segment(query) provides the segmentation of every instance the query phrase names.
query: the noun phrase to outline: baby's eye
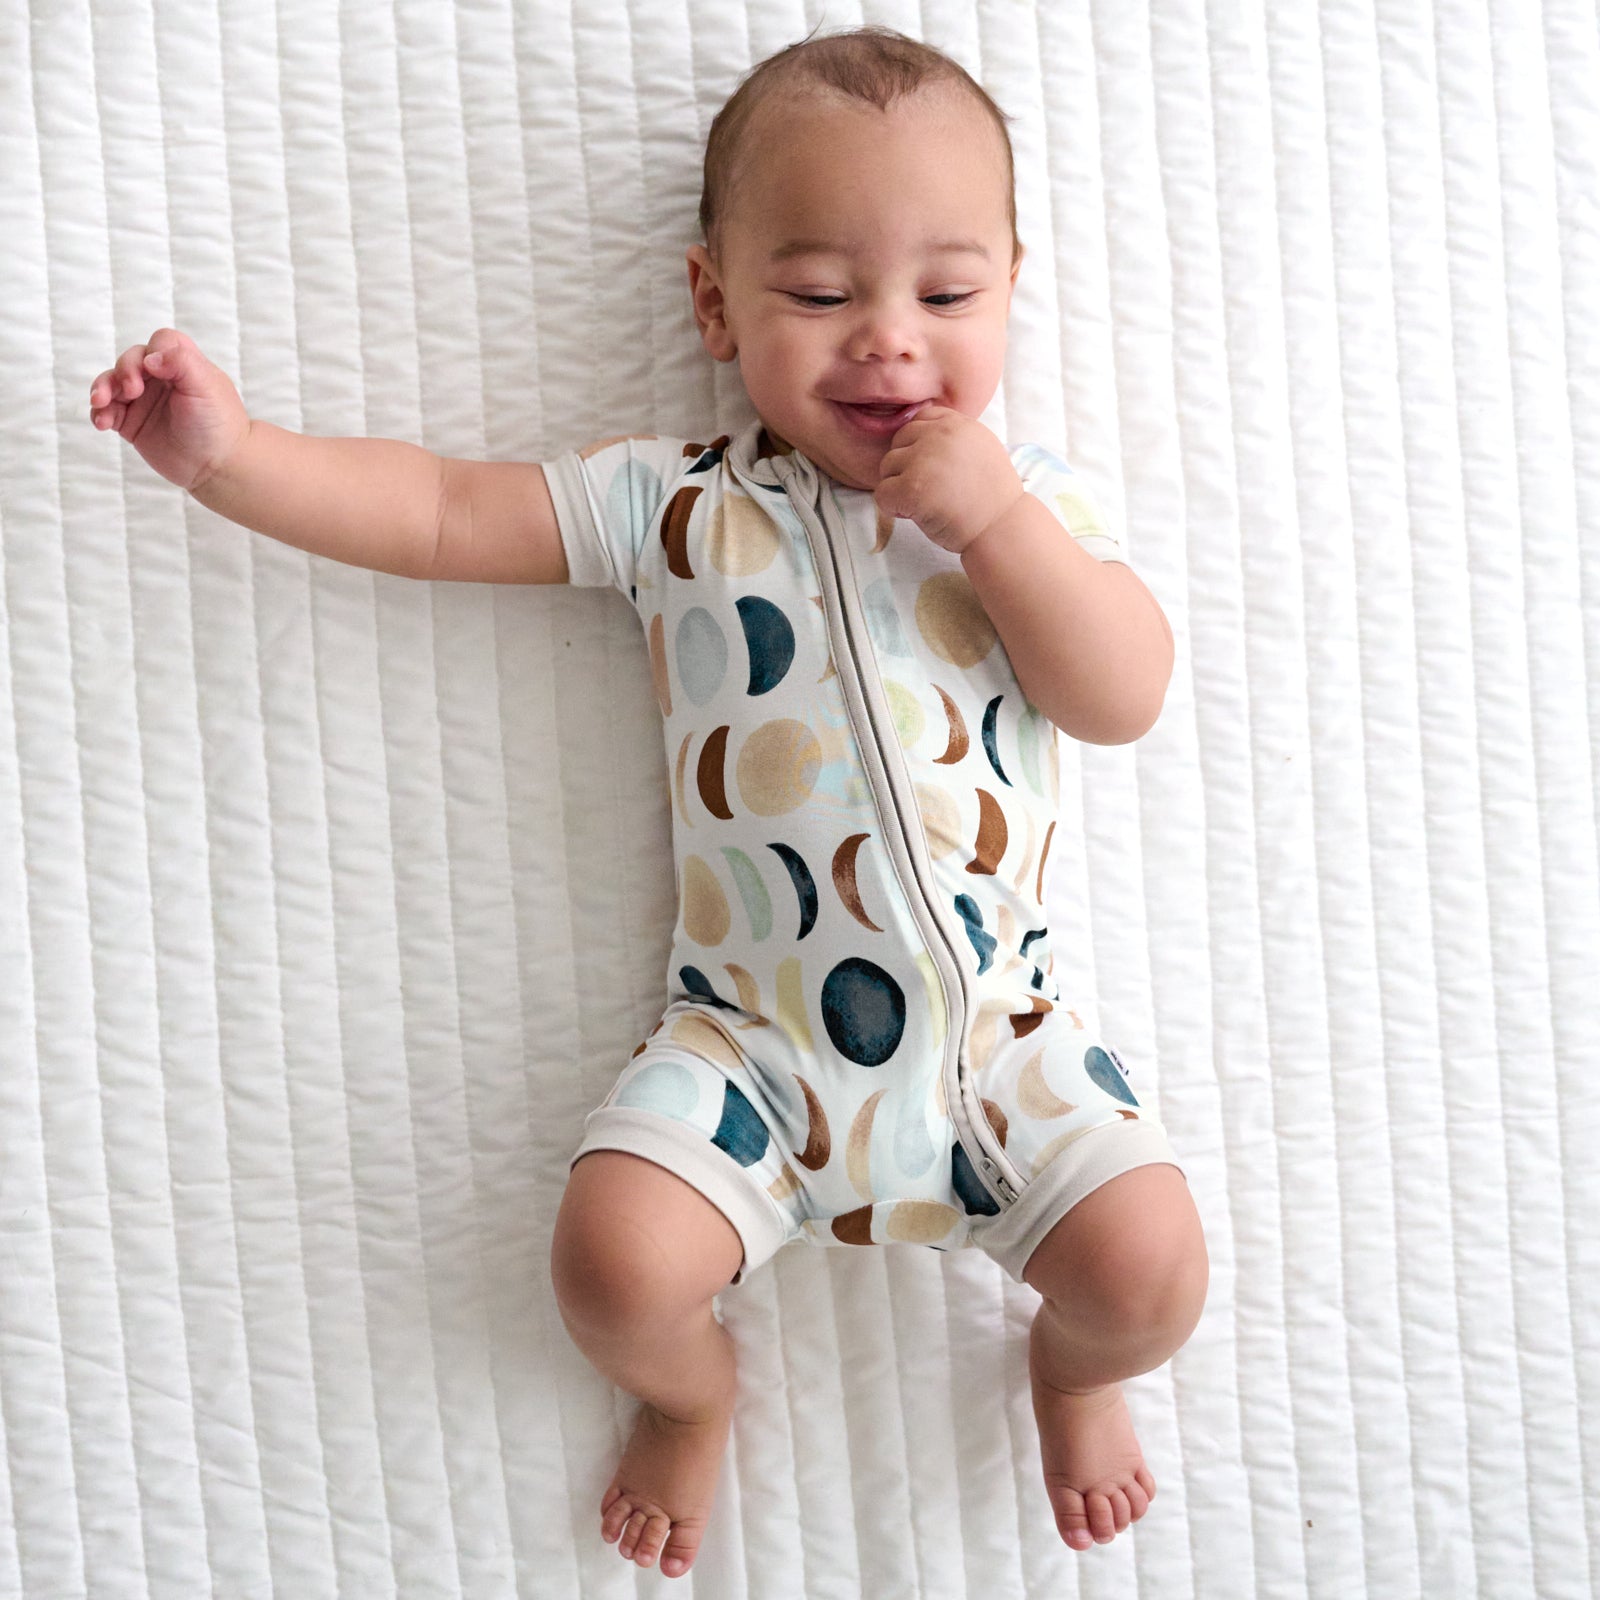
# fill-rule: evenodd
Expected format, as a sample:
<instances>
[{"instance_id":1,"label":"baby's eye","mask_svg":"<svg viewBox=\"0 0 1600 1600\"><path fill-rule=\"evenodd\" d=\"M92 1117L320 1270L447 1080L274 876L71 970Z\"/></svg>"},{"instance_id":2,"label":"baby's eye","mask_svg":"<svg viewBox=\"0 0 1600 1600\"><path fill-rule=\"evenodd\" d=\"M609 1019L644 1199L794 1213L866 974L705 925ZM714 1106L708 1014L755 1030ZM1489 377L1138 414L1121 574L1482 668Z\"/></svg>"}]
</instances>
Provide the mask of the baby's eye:
<instances>
[{"instance_id":1,"label":"baby's eye","mask_svg":"<svg viewBox=\"0 0 1600 1600\"><path fill-rule=\"evenodd\" d=\"M804 305L827 308L844 303L844 297L840 296L814 295L795 293L790 296Z\"/></svg>"},{"instance_id":2,"label":"baby's eye","mask_svg":"<svg viewBox=\"0 0 1600 1600\"><path fill-rule=\"evenodd\" d=\"M925 297L925 303L932 305L950 305L959 304L969 301L975 297L975 291L959 292L954 292Z\"/></svg>"}]
</instances>

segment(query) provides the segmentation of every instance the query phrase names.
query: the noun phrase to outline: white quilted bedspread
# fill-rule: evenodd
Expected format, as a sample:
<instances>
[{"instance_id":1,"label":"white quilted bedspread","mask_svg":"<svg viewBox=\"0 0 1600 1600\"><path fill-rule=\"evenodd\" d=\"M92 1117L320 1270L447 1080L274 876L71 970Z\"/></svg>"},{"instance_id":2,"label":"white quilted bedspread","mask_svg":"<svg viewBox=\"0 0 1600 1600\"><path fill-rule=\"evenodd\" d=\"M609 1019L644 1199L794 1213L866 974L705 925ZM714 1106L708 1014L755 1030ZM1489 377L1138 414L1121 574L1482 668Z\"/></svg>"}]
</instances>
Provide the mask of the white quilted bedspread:
<instances>
[{"instance_id":1,"label":"white quilted bedspread","mask_svg":"<svg viewBox=\"0 0 1600 1600\"><path fill-rule=\"evenodd\" d=\"M1035 1600L1273 1596L1586 1600L1600 1583L1600 248L1600 44L1594 0L979 0L571 0L0 0L0 1595L52 1600L699 1596L701 1600ZM714 1526L690 1579L638 1575L598 1540L596 1508L632 1413L568 1343L547 1285L549 1231L582 1119L659 1012L673 907L665 767L644 639L616 593L419 584L317 560L222 523L87 423L88 381L125 345L178 325L235 377L254 415L319 434L385 434L455 455L534 459L616 432L715 433L747 418L735 380L697 346L684 275L708 119L750 63L807 32L867 20L903 27L955 53L1013 115L1025 261L996 430L1066 452L1117 518L1179 641L1163 718L1133 747L1066 747L1052 908L1059 981L1089 1002L1184 1155L1213 1252L1212 1298L1191 1344L1129 1393L1160 1495L1134 1534L1077 1558L1054 1535L1039 1477L1023 1342L1034 1299L978 1254L791 1249L722 1300L744 1383Z\"/></svg>"}]
</instances>

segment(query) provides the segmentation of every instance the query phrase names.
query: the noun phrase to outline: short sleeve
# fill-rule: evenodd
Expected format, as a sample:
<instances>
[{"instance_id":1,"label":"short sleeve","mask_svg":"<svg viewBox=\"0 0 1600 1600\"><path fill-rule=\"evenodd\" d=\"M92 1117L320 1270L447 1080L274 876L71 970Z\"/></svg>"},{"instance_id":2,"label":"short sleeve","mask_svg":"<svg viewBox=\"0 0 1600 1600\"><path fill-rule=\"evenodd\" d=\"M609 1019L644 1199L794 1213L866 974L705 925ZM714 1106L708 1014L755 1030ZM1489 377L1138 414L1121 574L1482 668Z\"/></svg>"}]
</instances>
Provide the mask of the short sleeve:
<instances>
[{"instance_id":1,"label":"short sleeve","mask_svg":"<svg viewBox=\"0 0 1600 1600\"><path fill-rule=\"evenodd\" d=\"M1065 461L1038 445L1024 444L1011 449L1011 460L1026 490L1042 501L1083 548L1098 559L1130 564L1123 544L1080 479Z\"/></svg>"},{"instance_id":2,"label":"short sleeve","mask_svg":"<svg viewBox=\"0 0 1600 1600\"><path fill-rule=\"evenodd\" d=\"M572 586L614 586L632 601L636 588L638 564L647 534L673 483L694 462L696 451L687 441L646 435L602 440L543 463Z\"/></svg>"}]
</instances>

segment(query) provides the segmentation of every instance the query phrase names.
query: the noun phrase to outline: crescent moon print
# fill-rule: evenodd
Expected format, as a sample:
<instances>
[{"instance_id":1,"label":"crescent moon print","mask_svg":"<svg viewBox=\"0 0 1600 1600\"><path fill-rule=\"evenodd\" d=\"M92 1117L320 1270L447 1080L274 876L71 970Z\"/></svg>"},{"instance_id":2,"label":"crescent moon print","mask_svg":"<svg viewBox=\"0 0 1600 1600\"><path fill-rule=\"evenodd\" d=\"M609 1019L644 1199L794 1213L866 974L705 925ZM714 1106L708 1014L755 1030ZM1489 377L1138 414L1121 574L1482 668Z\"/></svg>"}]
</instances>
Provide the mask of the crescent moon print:
<instances>
[{"instance_id":1,"label":"crescent moon print","mask_svg":"<svg viewBox=\"0 0 1600 1600\"><path fill-rule=\"evenodd\" d=\"M729 435L724 434L716 438L708 445L703 447L696 444L686 444L684 451L685 458L692 454L697 454L697 458L688 470L691 474L703 472L718 464L730 439Z\"/></svg>"},{"instance_id":2,"label":"crescent moon print","mask_svg":"<svg viewBox=\"0 0 1600 1600\"><path fill-rule=\"evenodd\" d=\"M997 733L998 711L1004 697L1003 694L994 697L989 703L985 711L982 728L982 740L986 754L995 772L1008 787L1014 787L1002 768L998 752Z\"/></svg>"},{"instance_id":3,"label":"crescent moon print","mask_svg":"<svg viewBox=\"0 0 1600 1600\"><path fill-rule=\"evenodd\" d=\"M847 1140L846 1155L846 1170L849 1181L863 1200L872 1200L869 1159L871 1132L875 1111L886 1090L878 1090L863 1103L852 1122Z\"/></svg>"},{"instance_id":4,"label":"crescent moon print","mask_svg":"<svg viewBox=\"0 0 1600 1600\"><path fill-rule=\"evenodd\" d=\"M814 879L802 857L788 845L780 842L769 842L768 847L778 855L789 872L799 905L800 923L796 937L797 943L808 935L817 920L819 901Z\"/></svg>"},{"instance_id":5,"label":"crescent moon print","mask_svg":"<svg viewBox=\"0 0 1600 1600\"><path fill-rule=\"evenodd\" d=\"M674 785L678 808L677 815L682 818L687 826L694 826L688 814L684 786L684 776L688 752L694 736L692 731L684 736L676 761L675 768Z\"/></svg>"},{"instance_id":6,"label":"crescent moon print","mask_svg":"<svg viewBox=\"0 0 1600 1600\"><path fill-rule=\"evenodd\" d=\"M702 748L697 763L696 781L701 800L710 813L722 820L731 820L733 815L727 801L725 783L725 753L730 727L725 723L713 730Z\"/></svg>"},{"instance_id":7,"label":"crescent moon print","mask_svg":"<svg viewBox=\"0 0 1600 1600\"><path fill-rule=\"evenodd\" d=\"M734 1004L723 999L717 994L710 981L698 968L686 965L679 970L679 982L687 992L719 1009L732 1010L738 1009Z\"/></svg>"},{"instance_id":8,"label":"crescent moon print","mask_svg":"<svg viewBox=\"0 0 1600 1600\"><path fill-rule=\"evenodd\" d=\"M1044 1052L1042 1048L1030 1058L1020 1073L1017 1084L1017 1103L1028 1116L1038 1120L1048 1120L1070 1114L1076 1109L1075 1105L1057 1096L1050 1088L1044 1077L1043 1066Z\"/></svg>"},{"instance_id":9,"label":"crescent moon print","mask_svg":"<svg viewBox=\"0 0 1600 1600\"><path fill-rule=\"evenodd\" d=\"M1047 830L1044 843L1040 854L1035 899L1036 903L1042 905L1044 897L1043 887L1045 868L1056 824L1053 819Z\"/></svg>"},{"instance_id":10,"label":"crescent moon print","mask_svg":"<svg viewBox=\"0 0 1600 1600\"><path fill-rule=\"evenodd\" d=\"M970 873L991 875L996 873L1008 844L1008 829L1001 806L994 796L981 788L976 791L980 808L980 816L977 843L977 852L973 860L967 864L966 871Z\"/></svg>"},{"instance_id":11,"label":"crescent moon print","mask_svg":"<svg viewBox=\"0 0 1600 1600\"><path fill-rule=\"evenodd\" d=\"M808 1115L808 1136L804 1152L793 1152L801 1165L812 1171L818 1171L828 1162L831 1152L831 1139L827 1119L818 1097L807 1081L796 1074L794 1079L803 1092Z\"/></svg>"},{"instance_id":12,"label":"crescent moon print","mask_svg":"<svg viewBox=\"0 0 1600 1600\"><path fill-rule=\"evenodd\" d=\"M771 933L773 922L773 910L770 896L758 870L746 853L736 847L724 846L722 852L728 864L751 926L752 937L758 943L765 941Z\"/></svg>"},{"instance_id":13,"label":"crescent moon print","mask_svg":"<svg viewBox=\"0 0 1600 1600\"><path fill-rule=\"evenodd\" d=\"M809 1056L815 1054L815 1044L807 1016L802 963L797 956L787 956L779 963L776 976L777 1003L774 1019L798 1049Z\"/></svg>"},{"instance_id":14,"label":"crescent moon print","mask_svg":"<svg viewBox=\"0 0 1600 1600\"><path fill-rule=\"evenodd\" d=\"M867 832L862 832L850 836L841 843L833 857L832 870L835 887L847 909L865 927L874 933L884 931L867 916L860 897L856 873L858 853L863 842L871 836Z\"/></svg>"},{"instance_id":15,"label":"crescent moon print","mask_svg":"<svg viewBox=\"0 0 1600 1600\"><path fill-rule=\"evenodd\" d=\"M1034 967L1034 975L1030 987L1042 991L1045 975L1036 957L1029 955L1030 948L1035 942L1048 936L1048 928L1028 930L1019 946L1019 956L1024 960L1032 960ZM1041 1007L1045 1010L1053 1009L1048 1001L1037 1000L1033 1002L1036 1008Z\"/></svg>"},{"instance_id":16,"label":"crescent moon print","mask_svg":"<svg viewBox=\"0 0 1600 1600\"><path fill-rule=\"evenodd\" d=\"M733 978L739 997L740 1008L752 1015L753 1019L736 1025L743 1029L753 1027L764 1027L770 1025L767 1019L760 1014L760 990L756 980L745 968L733 963L724 963L724 969Z\"/></svg>"},{"instance_id":17,"label":"crescent moon print","mask_svg":"<svg viewBox=\"0 0 1600 1600\"><path fill-rule=\"evenodd\" d=\"M1051 1002L1040 997L1032 997L1029 1002L1033 1010L1024 1014L1012 1014L1011 1021L1014 1038L1020 1040L1035 1031L1042 1022L1044 1015L1055 1009ZM1024 952L1029 942L1039 935L1031 932L1024 941L1023 946Z\"/></svg>"},{"instance_id":18,"label":"crescent moon print","mask_svg":"<svg viewBox=\"0 0 1600 1600\"><path fill-rule=\"evenodd\" d=\"M781 609L765 598L744 595L735 602L745 636L750 666L747 692L751 697L768 693L781 682L792 664L795 652L795 636L791 625Z\"/></svg>"},{"instance_id":19,"label":"crescent moon print","mask_svg":"<svg viewBox=\"0 0 1600 1600\"><path fill-rule=\"evenodd\" d=\"M871 1226L874 1207L868 1205L836 1217L832 1222L831 1229L835 1237L845 1244L867 1246L872 1245Z\"/></svg>"},{"instance_id":20,"label":"crescent moon print","mask_svg":"<svg viewBox=\"0 0 1600 1600\"><path fill-rule=\"evenodd\" d=\"M1028 874L1037 838L1037 834L1033 812L1030 808L1025 814L1027 822L1028 831L1026 848L1021 857L1012 884L1012 888L1020 892L1025 878Z\"/></svg>"},{"instance_id":21,"label":"crescent moon print","mask_svg":"<svg viewBox=\"0 0 1600 1600\"><path fill-rule=\"evenodd\" d=\"M661 520L660 535L667 557L669 571L675 576L684 579L693 579L695 575L689 563L687 549L687 530L695 502L704 490L699 486L684 486L674 496Z\"/></svg>"},{"instance_id":22,"label":"crescent moon print","mask_svg":"<svg viewBox=\"0 0 1600 1600\"><path fill-rule=\"evenodd\" d=\"M998 1104L988 1099L981 1099L981 1103L986 1119L996 1135L1002 1148L1005 1148L1009 1123L1004 1111Z\"/></svg>"},{"instance_id":23,"label":"crescent moon print","mask_svg":"<svg viewBox=\"0 0 1600 1600\"><path fill-rule=\"evenodd\" d=\"M663 616L659 612L652 617L649 626L648 637L653 685L663 717L670 717L672 710L669 675L666 659Z\"/></svg>"},{"instance_id":24,"label":"crescent moon print","mask_svg":"<svg viewBox=\"0 0 1600 1600\"><path fill-rule=\"evenodd\" d=\"M715 948L727 937L731 927L731 910L713 868L700 855L688 854L683 860L681 896L681 923L687 936L702 947Z\"/></svg>"},{"instance_id":25,"label":"crescent moon print","mask_svg":"<svg viewBox=\"0 0 1600 1600\"><path fill-rule=\"evenodd\" d=\"M997 940L984 929L982 915L977 903L971 896L964 894L956 897L954 903L965 924L969 939L979 957L979 975L987 972L991 964Z\"/></svg>"},{"instance_id":26,"label":"crescent moon print","mask_svg":"<svg viewBox=\"0 0 1600 1600\"><path fill-rule=\"evenodd\" d=\"M933 759L942 764L955 764L964 757L969 747L969 737L961 714L951 697L939 685L933 684L942 700L949 724L949 737L947 747L944 753Z\"/></svg>"}]
</instances>

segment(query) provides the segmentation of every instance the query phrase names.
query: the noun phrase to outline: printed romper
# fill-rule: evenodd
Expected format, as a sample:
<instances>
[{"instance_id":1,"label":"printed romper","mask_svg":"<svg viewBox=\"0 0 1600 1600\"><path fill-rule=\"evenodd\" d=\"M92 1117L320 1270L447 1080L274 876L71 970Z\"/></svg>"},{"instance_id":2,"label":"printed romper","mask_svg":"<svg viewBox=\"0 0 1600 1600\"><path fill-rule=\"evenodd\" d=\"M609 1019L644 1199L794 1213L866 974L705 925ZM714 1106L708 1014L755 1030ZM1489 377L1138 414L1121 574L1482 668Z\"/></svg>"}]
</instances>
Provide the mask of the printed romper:
<instances>
[{"instance_id":1,"label":"printed romper","mask_svg":"<svg viewBox=\"0 0 1600 1600\"><path fill-rule=\"evenodd\" d=\"M1059 791L1057 728L1028 701L959 561L907 521L880 517L871 494L838 485L755 423L707 446L654 436L607 440L545 464L573 584L617 586L641 617L665 730L679 908L667 977L668 1007L586 1126L580 1150L625 1149L666 1166L726 1213L745 1245L741 1276L795 1237L833 1245L899 1241L984 1248L1017 1280L1031 1252L1070 1205L1121 1171L1174 1158L1160 1124L1138 1103L1118 1056L1094 1037L1056 988L1042 901ZM1034 445L1010 452L1023 482L1097 558L1123 559L1064 463Z\"/></svg>"}]
</instances>

